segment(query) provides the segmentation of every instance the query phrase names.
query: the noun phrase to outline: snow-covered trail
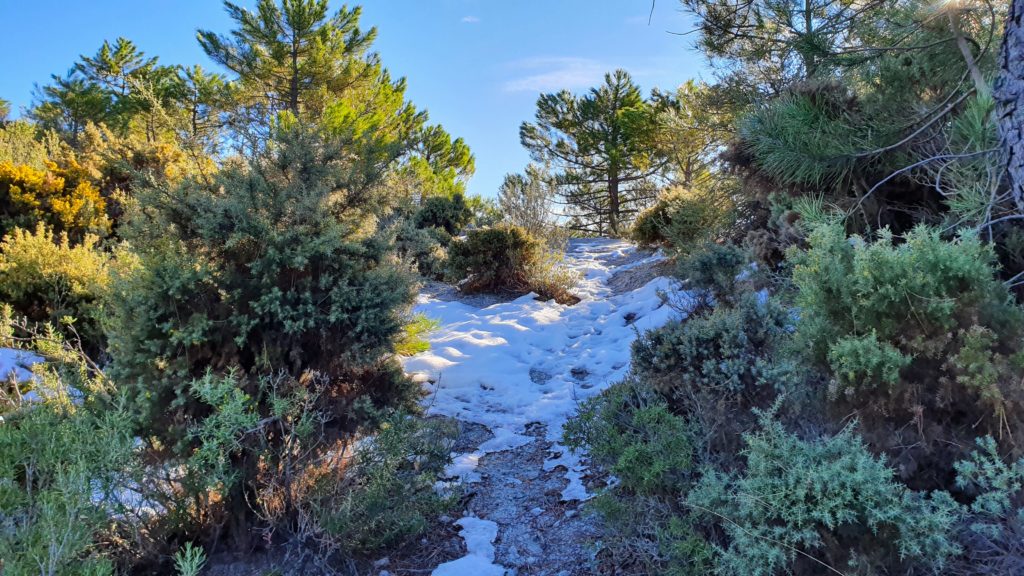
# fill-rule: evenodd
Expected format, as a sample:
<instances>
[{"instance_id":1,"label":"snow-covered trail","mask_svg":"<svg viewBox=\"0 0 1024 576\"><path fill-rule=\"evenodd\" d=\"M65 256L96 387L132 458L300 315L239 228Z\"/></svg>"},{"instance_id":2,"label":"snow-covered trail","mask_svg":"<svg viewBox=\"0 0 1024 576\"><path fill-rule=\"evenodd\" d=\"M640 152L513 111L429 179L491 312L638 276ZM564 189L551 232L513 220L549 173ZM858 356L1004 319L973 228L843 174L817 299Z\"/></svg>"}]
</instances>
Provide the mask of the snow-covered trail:
<instances>
[{"instance_id":1,"label":"snow-covered trail","mask_svg":"<svg viewBox=\"0 0 1024 576\"><path fill-rule=\"evenodd\" d=\"M572 240L566 255L566 264L581 273L582 279L574 291L582 300L573 307L537 301L530 295L481 309L455 301L442 301L421 295L415 310L441 322L439 328L428 336L430 350L404 360L406 371L423 382L429 392L426 412L485 427L493 436L466 453L456 454L449 473L467 483L476 483L481 494L497 482L516 487L517 478L490 478L510 472L499 469L483 475L489 453L494 461L522 459L520 466L531 480L542 476L561 485L560 502L584 501L588 496L582 482L583 468L578 458L560 444L563 426L580 402L594 396L627 375L631 344L637 334L665 323L674 313L657 293L673 288L673 280L658 277L634 291L615 294L607 283L614 273L658 262L663 256L641 254L628 242L605 239ZM537 518L545 510L535 507L490 519L485 508L479 518L469 517L458 520L470 552L466 557L437 567L436 576L504 574L507 568L495 563L495 541L502 542L506 532L523 527L508 525L519 512ZM537 504L531 495L523 495L521 506ZM543 568L528 573L549 573Z\"/></svg>"}]
</instances>

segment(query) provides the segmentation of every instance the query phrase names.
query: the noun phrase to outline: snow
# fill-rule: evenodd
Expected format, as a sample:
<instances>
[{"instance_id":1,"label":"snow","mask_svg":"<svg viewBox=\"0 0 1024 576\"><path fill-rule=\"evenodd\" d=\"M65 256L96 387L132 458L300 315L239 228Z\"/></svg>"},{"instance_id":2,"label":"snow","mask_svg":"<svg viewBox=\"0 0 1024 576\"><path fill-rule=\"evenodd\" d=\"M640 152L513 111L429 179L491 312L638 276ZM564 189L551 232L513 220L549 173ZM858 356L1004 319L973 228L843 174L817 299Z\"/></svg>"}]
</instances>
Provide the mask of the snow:
<instances>
[{"instance_id":1,"label":"snow","mask_svg":"<svg viewBox=\"0 0 1024 576\"><path fill-rule=\"evenodd\" d=\"M0 348L0 380L7 381L12 378L16 382L23 382L35 379L31 369L32 365L44 361L42 357L36 354L23 350L8 348Z\"/></svg>"},{"instance_id":2,"label":"snow","mask_svg":"<svg viewBox=\"0 0 1024 576\"><path fill-rule=\"evenodd\" d=\"M495 436L470 453L454 455L447 474L464 482L478 482L477 463L488 453L512 449L534 441L523 433L529 423L545 424L547 439L553 443L551 456L543 465L548 472L564 466L567 483L561 498L566 501L589 499L582 481L585 470L578 456L560 444L565 421L575 413L579 403L595 396L626 376L629 368L631 342L642 332L660 326L678 314L664 302L663 294L677 289L677 281L660 277L631 292L614 294L606 282L615 272L654 263L665 258L660 252L640 259L631 243L606 239L572 240L566 255L566 264L583 275L574 291L582 300L573 306L538 301L533 294L481 309L455 301L443 301L421 294L414 310L440 322L440 327L426 337L431 346L429 350L404 360L405 371L423 383L430 393L425 402L427 413L485 425ZM439 567L434 575L489 573L494 546L489 546L490 555L471 555ZM483 520L465 518L459 521L465 538L479 537Z\"/></svg>"},{"instance_id":3,"label":"snow","mask_svg":"<svg viewBox=\"0 0 1024 576\"><path fill-rule=\"evenodd\" d=\"M405 370L423 382L431 393L426 401L428 413L447 416L487 426L496 437L471 454L457 455L448 471L451 476L474 482L473 469L486 453L518 447L532 440L521 434L527 424L537 422L547 425L548 439L557 443L561 439L563 423L575 412L578 403L596 395L627 374L630 357L630 345L637 334L665 323L674 313L659 294L675 287L675 281L661 277L632 292L616 295L604 284L615 271L665 258L659 253L617 268L613 261L628 258L635 249L631 244L617 240L595 239L572 241L565 262L584 276L574 292L583 300L572 306L537 301L532 294L480 309L455 301L447 302L421 296L414 310L440 322L440 328L427 336L431 350L405 359ZM561 454L551 461L568 469L570 483L565 499L579 499L584 496L575 459L558 444Z\"/></svg>"},{"instance_id":4,"label":"snow","mask_svg":"<svg viewBox=\"0 0 1024 576\"><path fill-rule=\"evenodd\" d=\"M495 549L494 544L498 531L498 525L494 522L473 517L464 517L456 522L461 526L460 534L466 542L468 552L466 556L440 565L432 572L433 576L503 576L506 572L504 567L494 564Z\"/></svg>"}]
</instances>

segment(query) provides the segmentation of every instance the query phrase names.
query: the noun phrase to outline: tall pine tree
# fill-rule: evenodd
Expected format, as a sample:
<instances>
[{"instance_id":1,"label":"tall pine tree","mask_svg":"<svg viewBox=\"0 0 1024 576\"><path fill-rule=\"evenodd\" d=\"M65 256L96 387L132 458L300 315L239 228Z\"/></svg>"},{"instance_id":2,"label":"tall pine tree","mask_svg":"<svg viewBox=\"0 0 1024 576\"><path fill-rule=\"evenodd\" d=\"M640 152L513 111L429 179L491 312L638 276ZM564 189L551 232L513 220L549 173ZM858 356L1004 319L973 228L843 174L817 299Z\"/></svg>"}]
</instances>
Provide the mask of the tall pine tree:
<instances>
[{"instance_id":1,"label":"tall pine tree","mask_svg":"<svg viewBox=\"0 0 1024 576\"><path fill-rule=\"evenodd\" d=\"M204 29L198 32L198 42L211 59L237 74L252 98L271 112L286 110L295 115L321 112L332 97L372 84L380 80L381 72L379 59L368 51L376 35L376 30L361 31L358 24L362 9L343 7L333 15L329 14L327 0L281 0L280 4L272 0L260 0L254 13L230 2L225 2L226 11L237 26L227 37Z\"/></svg>"},{"instance_id":2,"label":"tall pine tree","mask_svg":"<svg viewBox=\"0 0 1024 576\"><path fill-rule=\"evenodd\" d=\"M559 192L577 231L585 233L618 235L635 215L653 199L660 184L658 179L668 171L670 156L664 138L662 114L666 97L656 93L646 100L627 72L619 70L606 74L604 85L593 88L584 96L577 96L566 90L541 96L537 103L536 122L521 124L520 139L536 161L552 166Z\"/></svg>"}]
</instances>

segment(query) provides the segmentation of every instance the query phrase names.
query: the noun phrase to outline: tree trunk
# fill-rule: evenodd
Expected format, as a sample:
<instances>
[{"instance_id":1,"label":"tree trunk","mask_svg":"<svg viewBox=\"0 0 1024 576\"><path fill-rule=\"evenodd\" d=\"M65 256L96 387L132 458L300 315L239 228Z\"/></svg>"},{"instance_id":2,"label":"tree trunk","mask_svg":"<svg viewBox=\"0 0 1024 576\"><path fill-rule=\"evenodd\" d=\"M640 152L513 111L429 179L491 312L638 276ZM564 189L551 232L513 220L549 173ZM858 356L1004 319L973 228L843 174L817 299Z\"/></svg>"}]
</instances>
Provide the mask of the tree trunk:
<instances>
[{"instance_id":1,"label":"tree trunk","mask_svg":"<svg viewBox=\"0 0 1024 576\"><path fill-rule=\"evenodd\" d=\"M298 59L299 55L298 44L298 39L293 37L291 56L291 76L289 84L289 110L298 117L299 109L299 66Z\"/></svg>"},{"instance_id":2,"label":"tree trunk","mask_svg":"<svg viewBox=\"0 0 1024 576\"><path fill-rule=\"evenodd\" d=\"M976 63L975 58L966 37L963 32L960 19L963 15L950 11L948 15L951 30L954 35L955 40L959 50L964 59L971 77L975 85L975 89L979 95L986 93L988 86L987 82Z\"/></svg>"},{"instance_id":3,"label":"tree trunk","mask_svg":"<svg viewBox=\"0 0 1024 576\"><path fill-rule=\"evenodd\" d=\"M617 176L613 174L609 176L608 184L609 206L609 231L611 236L619 236L619 212L620 208L619 189L619 181Z\"/></svg>"},{"instance_id":4,"label":"tree trunk","mask_svg":"<svg viewBox=\"0 0 1024 576\"><path fill-rule=\"evenodd\" d=\"M1000 71L994 85L993 95L995 100L997 124L1006 161L1006 168L1012 196L1018 210L1024 211L1024 29L1021 24L1024 13L1024 0L1011 0L1000 57Z\"/></svg>"}]
</instances>

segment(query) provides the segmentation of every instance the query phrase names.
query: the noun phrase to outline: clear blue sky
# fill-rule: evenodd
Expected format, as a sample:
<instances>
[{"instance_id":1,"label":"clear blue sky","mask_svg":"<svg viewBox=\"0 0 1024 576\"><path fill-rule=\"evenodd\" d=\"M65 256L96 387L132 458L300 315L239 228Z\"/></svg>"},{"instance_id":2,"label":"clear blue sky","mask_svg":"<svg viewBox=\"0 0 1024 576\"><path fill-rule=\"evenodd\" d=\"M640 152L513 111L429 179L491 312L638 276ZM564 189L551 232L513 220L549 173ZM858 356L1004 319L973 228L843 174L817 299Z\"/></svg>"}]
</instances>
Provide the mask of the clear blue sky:
<instances>
[{"instance_id":1,"label":"clear blue sky","mask_svg":"<svg viewBox=\"0 0 1024 576\"><path fill-rule=\"evenodd\" d=\"M470 192L493 197L505 173L521 170L530 159L517 140L519 123L532 119L538 94L563 88L582 90L599 82L604 72L621 66L631 72L644 89L674 87L690 78L710 76L700 55L692 49L693 36L678 36L692 27L676 0L657 0L651 25L647 23L652 0L365 0L363 27L376 26L379 34L376 49L393 75L408 78L408 97L454 135L465 137L477 158L477 173L469 186ZM93 54L103 40L125 36L165 64L197 64L216 70L194 40L197 27L227 33L232 25L218 0L0 0L0 19L7 23L0 38L0 97L11 101L16 112L31 103L34 84L46 84L50 74L65 72L81 54ZM242 6L253 5L256 0L238 0ZM332 10L342 4L332 1Z\"/></svg>"}]
</instances>

